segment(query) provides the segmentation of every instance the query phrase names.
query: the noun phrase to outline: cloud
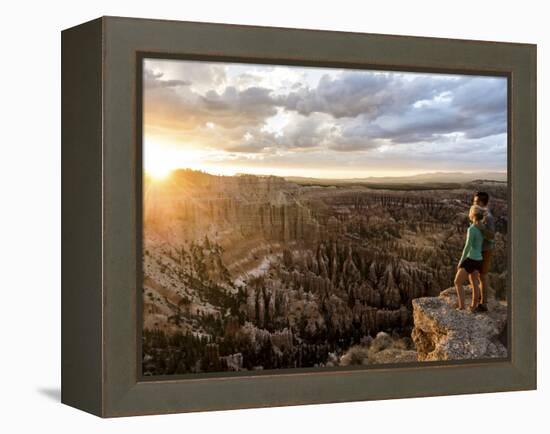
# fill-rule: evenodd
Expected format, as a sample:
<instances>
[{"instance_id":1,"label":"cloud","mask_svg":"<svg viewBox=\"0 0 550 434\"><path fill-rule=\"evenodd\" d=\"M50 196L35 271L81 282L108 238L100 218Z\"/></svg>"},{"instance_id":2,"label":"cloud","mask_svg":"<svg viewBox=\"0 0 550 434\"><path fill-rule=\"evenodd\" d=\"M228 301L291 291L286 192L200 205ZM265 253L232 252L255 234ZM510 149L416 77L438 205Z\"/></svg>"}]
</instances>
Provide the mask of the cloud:
<instances>
[{"instance_id":1,"label":"cloud","mask_svg":"<svg viewBox=\"0 0 550 434\"><path fill-rule=\"evenodd\" d=\"M152 89L157 88L168 87L187 86L191 85L191 81L181 80L167 80L163 79L163 72L158 72L156 73L148 69L144 69L144 85L145 89Z\"/></svg>"},{"instance_id":2,"label":"cloud","mask_svg":"<svg viewBox=\"0 0 550 434\"><path fill-rule=\"evenodd\" d=\"M145 134L150 134L162 139L180 141L184 143L197 143L214 148L227 149L240 146L244 149L240 141L245 134L250 131L260 130L266 119L276 114L277 110L271 98L269 89L252 86L240 91L235 86L226 86L221 89L205 87L203 92L197 91L195 82L190 83L187 78L178 80L174 79L166 80L165 73L144 69L144 126ZM212 70L203 67L205 74ZM266 144L262 141L262 148Z\"/></svg>"},{"instance_id":3,"label":"cloud","mask_svg":"<svg viewBox=\"0 0 550 434\"><path fill-rule=\"evenodd\" d=\"M425 75L415 76L411 81L408 74L354 70L345 72L335 77L327 74L323 75L316 88L303 88L279 98L279 102L288 109L307 115L313 112L321 112L330 114L336 118L355 117L361 115L369 115L372 119L386 112L398 111L421 98L432 98L450 87L454 84L454 79L445 84L443 80L435 80L431 77Z\"/></svg>"},{"instance_id":4,"label":"cloud","mask_svg":"<svg viewBox=\"0 0 550 434\"><path fill-rule=\"evenodd\" d=\"M149 71L155 74L161 73L164 80L184 80L190 82L193 91L201 93L211 89L220 89L226 86L228 78L226 72L226 68L223 63L194 61L184 61L172 59L145 59L143 66L144 72Z\"/></svg>"},{"instance_id":5,"label":"cloud","mask_svg":"<svg viewBox=\"0 0 550 434\"><path fill-rule=\"evenodd\" d=\"M201 99L204 105L204 109L208 110L211 115L216 116L220 112L227 112L231 114L236 114L241 118L250 118L253 123L263 122L265 118L275 115L277 110L270 95L270 90L265 88L257 87L250 87L244 90L239 90L232 86L227 86L223 93L219 94L214 91L208 91Z\"/></svg>"},{"instance_id":6,"label":"cloud","mask_svg":"<svg viewBox=\"0 0 550 434\"><path fill-rule=\"evenodd\" d=\"M469 137L480 138L506 131L506 80L482 77L456 76L452 77L429 74L407 74L352 71L345 73L335 79L324 76L316 89L307 88L298 90L278 99L280 104L303 115L318 113L329 114L340 121L344 138L349 138L350 144L333 145L333 149L361 149L362 145L369 147L378 139L390 139L394 144L434 139L440 134L462 131Z\"/></svg>"},{"instance_id":7,"label":"cloud","mask_svg":"<svg viewBox=\"0 0 550 434\"><path fill-rule=\"evenodd\" d=\"M263 160L273 158L280 164L284 160L310 158L310 164L347 161L354 152L353 165L376 161L380 164L401 164L440 161L453 157L463 165L462 153L488 158L492 155L505 168L506 130L507 123L506 82L504 78L452 75L327 69L179 61L150 60L146 63L144 71L144 114L145 134L171 141L194 145L242 156L261 155Z\"/></svg>"}]
</instances>

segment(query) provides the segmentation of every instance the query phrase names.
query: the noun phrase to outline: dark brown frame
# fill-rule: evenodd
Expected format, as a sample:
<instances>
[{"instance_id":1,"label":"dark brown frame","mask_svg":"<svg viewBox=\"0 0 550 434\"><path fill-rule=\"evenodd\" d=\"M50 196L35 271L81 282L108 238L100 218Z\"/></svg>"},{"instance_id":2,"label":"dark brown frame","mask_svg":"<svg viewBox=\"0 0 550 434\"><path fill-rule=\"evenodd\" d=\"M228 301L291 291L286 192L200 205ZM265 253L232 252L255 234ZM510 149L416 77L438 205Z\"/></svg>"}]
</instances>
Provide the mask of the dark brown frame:
<instances>
[{"instance_id":1,"label":"dark brown frame","mask_svg":"<svg viewBox=\"0 0 550 434\"><path fill-rule=\"evenodd\" d=\"M103 417L288 405L532 389L536 388L536 45L296 29L104 17L62 32L62 402ZM141 195L141 58L146 57L179 58L226 61L492 75L508 76L508 176L510 197L509 288L509 359L389 365L368 368L298 369L231 374L223 373L148 379L141 377L140 333Z\"/></svg>"}]
</instances>

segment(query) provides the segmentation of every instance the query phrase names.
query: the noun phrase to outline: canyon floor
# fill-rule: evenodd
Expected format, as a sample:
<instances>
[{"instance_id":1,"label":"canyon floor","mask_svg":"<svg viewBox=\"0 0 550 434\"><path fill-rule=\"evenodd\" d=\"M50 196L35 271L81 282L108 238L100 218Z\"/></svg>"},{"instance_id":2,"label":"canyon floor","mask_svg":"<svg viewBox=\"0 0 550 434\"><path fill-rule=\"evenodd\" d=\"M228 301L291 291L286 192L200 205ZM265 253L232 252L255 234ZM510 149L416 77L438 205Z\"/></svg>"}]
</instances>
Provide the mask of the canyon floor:
<instances>
[{"instance_id":1,"label":"canyon floor","mask_svg":"<svg viewBox=\"0 0 550 434\"><path fill-rule=\"evenodd\" d=\"M495 250L490 278L492 299L506 303L507 225L507 184L501 181L479 180L460 182L375 183L358 181L336 182L302 179L289 180L272 176L216 176L189 170L178 170L163 181L144 178L143 241L143 300L142 363L144 375L168 375L208 372L338 366L356 363L388 363L418 360L416 344L411 336L414 326L413 299L437 296L452 284L464 243L468 210L474 192L482 190L489 192L496 223ZM362 347L373 356L367 358L353 356Z\"/></svg>"}]
</instances>

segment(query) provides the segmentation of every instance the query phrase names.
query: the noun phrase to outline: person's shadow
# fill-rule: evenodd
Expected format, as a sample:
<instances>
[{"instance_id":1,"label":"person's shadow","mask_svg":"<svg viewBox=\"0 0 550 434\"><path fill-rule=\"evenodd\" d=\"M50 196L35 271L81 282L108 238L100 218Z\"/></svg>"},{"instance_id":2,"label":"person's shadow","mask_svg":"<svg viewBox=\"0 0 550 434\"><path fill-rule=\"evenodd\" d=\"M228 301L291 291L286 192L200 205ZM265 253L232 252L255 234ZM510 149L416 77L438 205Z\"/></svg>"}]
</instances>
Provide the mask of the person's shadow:
<instances>
[{"instance_id":1,"label":"person's shadow","mask_svg":"<svg viewBox=\"0 0 550 434\"><path fill-rule=\"evenodd\" d=\"M41 388L37 389L38 392L44 396L48 398L57 402L61 402L61 392L60 388L53 388L49 387L51 388Z\"/></svg>"}]
</instances>

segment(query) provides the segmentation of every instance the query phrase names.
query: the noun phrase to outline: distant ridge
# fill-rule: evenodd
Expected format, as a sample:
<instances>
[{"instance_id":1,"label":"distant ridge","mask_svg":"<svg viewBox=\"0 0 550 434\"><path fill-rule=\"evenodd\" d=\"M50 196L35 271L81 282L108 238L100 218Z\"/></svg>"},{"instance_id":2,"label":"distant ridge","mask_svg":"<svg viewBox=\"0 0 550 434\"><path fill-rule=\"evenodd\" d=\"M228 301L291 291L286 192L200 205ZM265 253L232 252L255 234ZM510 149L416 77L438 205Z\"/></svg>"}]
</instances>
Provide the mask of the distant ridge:
<instances>
[{"instance_id":1,"label":"distant ridge","mask_svg":"<svg viewBox=\"0 0 550 434\"><path fill-rule=\"evenodd\" d=\"M200 178L204 179L213 177L220 178L245 177L266 178L279 178L291 182L299 184L316 184L323 185L346 184L426 184L434 183L447 184L482 183L507 183L507 172L442 172L424 173L416 175L385 177L343 178L322 178L260 174L238 173L234 175L230 175L212 174L205 171L186 168L179 168L172 171L172 176Z\"/></svg>"},{"instance_id":2,"label":"distant ridge","mask_svg":"<svg viewBox=\"0 0 550 434\"><path fill-rule=\"evenodd\" d=\"M479 181L507 182L507 172L474 172L470 173L460 172L435 172L433 173L428 173L397 177L369 177L361 178L339 179L308 178L306 177L284 177L289 181L299 183L317 183L321 184L334 183L369 183L371 184L382 183L386 184L391 183L396 183L400 184L407 183L426 183L430 182L447 183L465 183Z\"/></svg>"}]
</instances>

